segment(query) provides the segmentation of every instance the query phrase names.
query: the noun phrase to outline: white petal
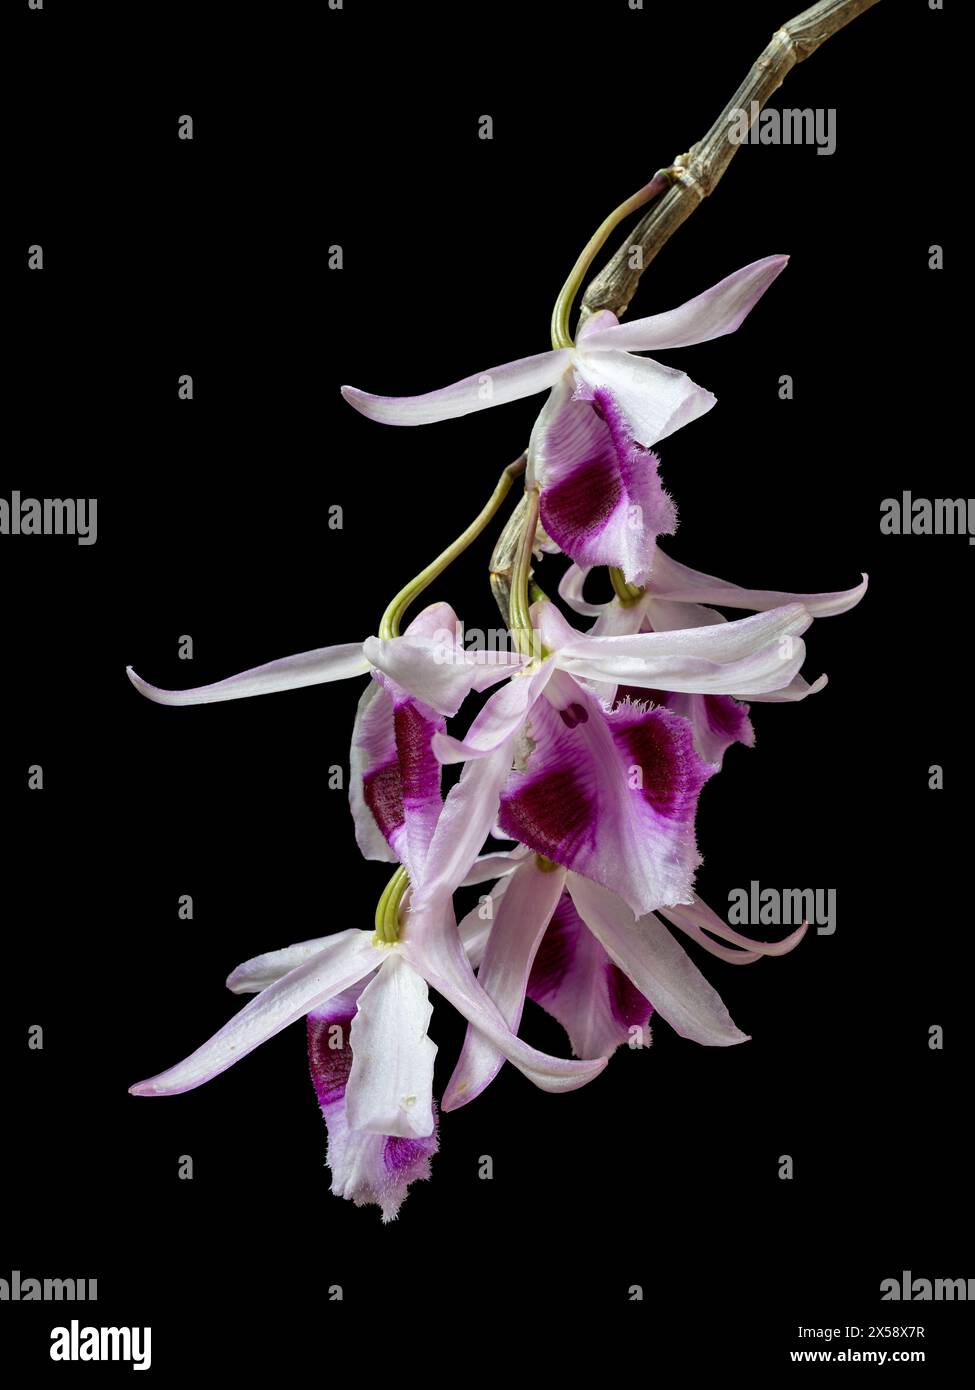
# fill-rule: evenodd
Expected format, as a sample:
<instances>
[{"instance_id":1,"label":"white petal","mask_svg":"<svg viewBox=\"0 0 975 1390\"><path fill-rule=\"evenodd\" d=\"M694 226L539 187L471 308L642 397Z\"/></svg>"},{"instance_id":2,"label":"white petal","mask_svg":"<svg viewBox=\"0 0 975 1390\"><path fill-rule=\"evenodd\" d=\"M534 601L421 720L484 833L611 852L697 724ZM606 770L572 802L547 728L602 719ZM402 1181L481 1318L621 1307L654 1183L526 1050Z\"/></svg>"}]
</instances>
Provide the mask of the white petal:
<instances>
[{"instance_id":1,"label":"white petal","mask_svg":"<svg viewBox=\"0 0 975 1390\"><path fill-rule=\"evenodd\" d=\"M130 667L125 668L129 679L138 691L153 702L173 706L196 705L247 697L330 682L365 674L369 671L369 663L364 656L361 642L318 649L273 661L206 686L182 690L166 690L149 684Z\"/></svg>"},{"instance_id":2,"label":"white petal","mask_svg":"<svg viewBox=\"0 0 975 1390\"><path fill-rule=\"evenodd\" d=\"M434 1130L432 1095L434 1059L438 1048L426 1034L432 1011L426 982L394 947L377 973L360 995L350 1034L353 1059L346 1092L346 1113L351 1129L406 1138L428 1137Z\"/></svg>"},{"instance_id":3,"label":"white petal","mask_svg":"<svg viewBox=\"0 0 975 1390\"><path fill-rule=\"evenodd\" d=\"M640 358L621 351L606 351L580 357L578 371L591 388L603 387L612 394L626 420L632 435L638 443L648 448L704 414L716 404L716 396L692 381L686 374L647 358Z\"/></svg>"},{"instance_id":4,"label":"white petal","mask_svg":"<svg viewBox=\"0 0 975 1390\"><path fill-rule=\"evenodd\" d=\"M617 349L636 351L675 348L708 341L736 330L758 300L786 265L789 257L779 255L763 258L737 270L717 284L673 310L593 331L583 339L588 350Z\"/></svg>"},{"instance_id":5,"label":"white petal","mask_svg":"<svg viewBox=\"0 0 975 1390\"><path fill-rule=\"evenodd\" d=\"M803 663L806 650L800 636L813 621L802 605L789 605L743 619L674 631L643 633L613 637L578 635L562 642L556 654L558 666L576 677L678 692L729 694L748 698L766 692L787 689Z\"/></svg>"},{"instance_id":6,"label":"white petal","mask_svg":"<svg viewBox=\"0 0 975 1390\"><path fill-rule=\"evenodd\" d=\"M242 963L231 972L226 981L226 987L236 994L258 993L317 955L321 954L336 937L326 936L299 943L274 951L261 954Z\"/></svg>"},{"instance_id":7,"label":"white petal","mask_svg":"<svg viewBox=\"0 0 975 1390\"><path fill-rule=\"evenodd\" d=\"M371 394L350 386L342 386L342 394L348 403L369 418L387 424L412 426L454 418L538 393L554 384L571 363L574 354L568 349L559 349L517 360L471 376L442 389L412 397L390 397Z\"/></svg>"},{"instance_id":8,"label":"white petal","mask_svg":"<svg viewBox=\"0 0 975 1390\"><path fill-rule=\"evenodd\" d=\"M371 932L351 929L329 938L321 951L257 994L217 1033L187 1058L168 1070L130 1088L131 1094L144 1095L178 1094L193 1089L226 1070L261 1044L327 1000L341 993L375 968L380 952L371 944Z\"/></svg>"},{"instance_id":9,"label":"white petal","mask_svg":"<svg viewBox=\"0 0 975 1390\"><path fill-rule=\"evenodd\" d=\"M636 920L619 897L591 881L570 873L567 882L578 912L613 961L650 1002L657 1013L681 1035L704 1045L727 1046L749 1040L734 1024L723 1002L666 927L652 913Z\"/></svg>"}]
</instances>

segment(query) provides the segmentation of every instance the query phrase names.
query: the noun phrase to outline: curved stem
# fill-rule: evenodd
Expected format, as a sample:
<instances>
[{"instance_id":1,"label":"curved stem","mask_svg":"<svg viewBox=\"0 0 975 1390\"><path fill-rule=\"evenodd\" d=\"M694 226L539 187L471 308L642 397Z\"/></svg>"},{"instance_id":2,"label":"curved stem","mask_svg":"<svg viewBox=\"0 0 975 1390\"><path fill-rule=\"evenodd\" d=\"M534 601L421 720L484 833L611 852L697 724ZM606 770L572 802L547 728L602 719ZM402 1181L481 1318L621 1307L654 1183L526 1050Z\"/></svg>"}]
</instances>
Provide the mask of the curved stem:
<instances>
[{"instance_id":1,"label":"curved stem","mask_svg":"<svg viewBox=\"0 0 975 1390\"><path fill-rule=\"evenodd\" d=\"M533 550L539 515L539 494L536 488L525 494L526 504L523 526L512 570L509 609L509 625L517 650L524 655L533 658L538 657L537 640L531 620L529 587Z\"/></svg>"},{"instance_id":2,"label":"curved stem","mask_svg":"<svg viewBox=\"0 0 975 1390\"><path fill-rule=\"evenodd\" d=\"M568 327L573 302L591 263L615 228L629 215L663 193L671 184L667 173L661 170L656 173L651 181L614 210L596 231L577 260L556 301L551 320L551 340L554 349L573 347L573 340Z\"/></svg>"},{"instance_id":3,"label":"curved stem","mask_svg":"<svg viewBox=\"0 0 975 1390\"><path fill-rule=\"evenodd\" d=\"M487 504L462 534L429 565L397 593L383 614L378 633L380 638L386 639L398 636L402 619L413 600L439 576L477 537L495 514L510 489L515 478L525 471L528 456L524 454L505 469Z\"/></svg>"}]
</instances>

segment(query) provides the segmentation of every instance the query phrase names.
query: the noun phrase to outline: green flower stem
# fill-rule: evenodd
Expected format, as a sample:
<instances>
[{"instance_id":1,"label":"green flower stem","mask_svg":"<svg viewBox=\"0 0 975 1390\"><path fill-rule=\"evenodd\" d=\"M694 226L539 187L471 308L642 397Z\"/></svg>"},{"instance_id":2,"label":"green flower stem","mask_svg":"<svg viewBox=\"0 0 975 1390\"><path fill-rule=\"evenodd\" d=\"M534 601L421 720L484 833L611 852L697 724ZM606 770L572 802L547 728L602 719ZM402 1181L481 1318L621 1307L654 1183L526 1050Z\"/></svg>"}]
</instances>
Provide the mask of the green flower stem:
<instances>
[{"instance_id":1,"label":"green flower stem","mask_svg":"<svg viewBox=\"0 0 975 1390\"><path fill-rule=\"evenodd\" d=\"M626 582L622 570L615 567L608 567L609 577L616 595L623 606L630 606L636 602L643 596L644 588Z\"/></svg>"},{"instance_id":2,"label":"green flower stem","mask_svg":"<svg viewBox=\"0 0 975 1390\"><path fill-rule=\"evenodd\" d=\"M551 340L554 349L573 347L573 339L569 330L569 321L573 303L583 280L593 260L619 223L636 210L660 195L670 186L671 180L666 170L659 170L651 181L614 210L596 231L577 260L556 301L551 320Z\"/></svg>"},{"instance_id":3,"label":"green flower stem","mask_svg":"<svg viewBox=\"0 0 975 1390\"><path fill-rule=\"evenodd\" d=\"M521 654L534 659L544 654L539 647L537 635L533 627L530 612L530 595L529 590L533 550L539 515L539 494L537 488L526 493L527 505L523 526L512 568L509 615L509 627L517 649Z\"/></svg>"},{"instance_id":4,"label":"green flower stem","mask_svg":"<svg viewBox=\"0 0 975 1390\"><path fill-rule=\"evenodd\" d=\"M516 478L525 471L527 456L523 455L505 469L488 502L476 518L459 537L395 596L383 614L378 634L383 640L399 636L401 622L410 604L425 589L475 540L496 513Z\"/></svg>"}]
</instances>

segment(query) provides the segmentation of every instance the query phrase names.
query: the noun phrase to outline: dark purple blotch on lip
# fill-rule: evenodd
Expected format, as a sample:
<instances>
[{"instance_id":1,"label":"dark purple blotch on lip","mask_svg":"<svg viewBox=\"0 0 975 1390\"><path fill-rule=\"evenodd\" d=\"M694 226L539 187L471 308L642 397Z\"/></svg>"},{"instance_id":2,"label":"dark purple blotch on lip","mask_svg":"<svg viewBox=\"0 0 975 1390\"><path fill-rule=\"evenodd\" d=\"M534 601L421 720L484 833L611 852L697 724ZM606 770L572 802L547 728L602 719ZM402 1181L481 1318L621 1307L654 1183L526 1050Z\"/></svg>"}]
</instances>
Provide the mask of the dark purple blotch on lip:
<instances>
[{"instance_id":1,"label":"dark purple blotch on lip","mask_svg":"<svg viewBox=\"0 0 975 1390\"><path fill-rule=\"evenodd\" d=\"M406 701L396 706L394 717L394 726L403 800L407 802L422 801L438 795L440 786L440 764L432 750L432 740L440 725L425 717L412 701Z\"/></svg>"},{"instance_id":2,"label":"dark purple blotch on lip","mask_svg":"<svg viewBox=\"0 0 975 1390\"><path fill-rule=\"evenodd\" d=\"M525 775L513 790L502 795L499 822L506 835L527 845L535 852L563 865L569 863L583 842L592 839L594 832L594 811L591 796L579 779L569 769L557 768L535 776Z\"/></svg>"},{"instance_id":3,"label":"dark purple blotch on lip","mask_svg":"<svg viewBox=\"0 0 975 1390\"><path fill-rule=\"evenodd\" d=\"M614 710L609 722L614 741L632 765L640 770L642 783L638 789L657 814L672 820L692 820L701 787L715 769L698 756L693 745L693 730L688 720L660 706L644 710L633 707L621 706Z\"/></svg>"},{"instance_id":4,"label":"dark purple blotch on lip","mask_svg":"<svg viewBox=\"0 0 975 1390\"><path fill-rule=\"evenodd\" d=\"M363 799L388 843L404 824L407 809L437 799L440 791L440 765L432 750L432 738L444 725L444 721L432 721L410 700L403 700L394 707L393 717L396 757L372 769L363 776Z\"/></svg>"},{"instance_id":5,"label":"dark purple blotch on lip","mask_svg":"<svg viewBox=\"0 0 975 1390\"><path fill-rule=\"evenodd\" d=\"M632 983L622 970L610 961L605 966L608 999L613 1016L622 1027L628 1030L634 1027L645 1027L649 1020L652 1010L650 1003L646 998Z\"/></svg>"},{"instance_id":6,"label":"dark purple blotch on lip","mask_svg":"<svg viewBox=\"0 0 975 1390\"><path fill-rule=\"evenodd\" d=\"M363 794L365 802L386 840L390 842L391 836L405 823L399 762L393 759L369 771L363 778Z\"/></svg>"},{"instance_id":7,"label":"dark purple blotch on lip","mask_svg":"<svg viewBox=\"0 0 975 1390\"><path fill-rule=\"evenodd\" d=\"M556 992L570 967L574 953L573 933L580 928L581 923L569 893L564 890L533 960L527 991L528 996L537 1002L547 996Z\"/></svg>"},{"instance_id":8,"label":"dark purple blotch on lip","mask_svg":"<svg viewBox=\"0 0 975 1390\"><path fill-rule=\"evenodd\" d=\"M307 1040L310 1072L320 1106L324 1107L341 1100L344 1095L352 1062L352 1050L349 1042L352 1017L324 1019L309 1015L307 1019Z\"/></svg>"}]
</instances>

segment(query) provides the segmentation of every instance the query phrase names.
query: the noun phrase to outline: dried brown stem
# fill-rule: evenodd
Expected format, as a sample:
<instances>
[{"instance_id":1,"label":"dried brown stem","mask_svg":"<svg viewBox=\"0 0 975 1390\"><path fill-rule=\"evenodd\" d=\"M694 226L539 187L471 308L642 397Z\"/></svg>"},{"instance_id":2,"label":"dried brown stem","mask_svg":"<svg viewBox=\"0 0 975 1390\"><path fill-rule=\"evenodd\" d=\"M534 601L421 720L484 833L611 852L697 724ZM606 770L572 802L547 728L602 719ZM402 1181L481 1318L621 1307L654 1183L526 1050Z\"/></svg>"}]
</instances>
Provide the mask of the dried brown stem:
<instances>
[{"instance_id":1,"label":"dried brown stem","mask_svg":"<svg viewBox=\"0 0 975 1390\"><path fill-rule=\"evenodd\" d=\"M875 4L878 0L821 0L779 28L706 135L668 169L674 181L670 190L654 204L585 291L579 322L596 312L607 308L620 317L626 311L639 282L640 276L675 231L716 186L739 146L728 137L736 112L743 111L759 113L793 67L816 51L827 39Z\"/></svg>"}]
</instances>

